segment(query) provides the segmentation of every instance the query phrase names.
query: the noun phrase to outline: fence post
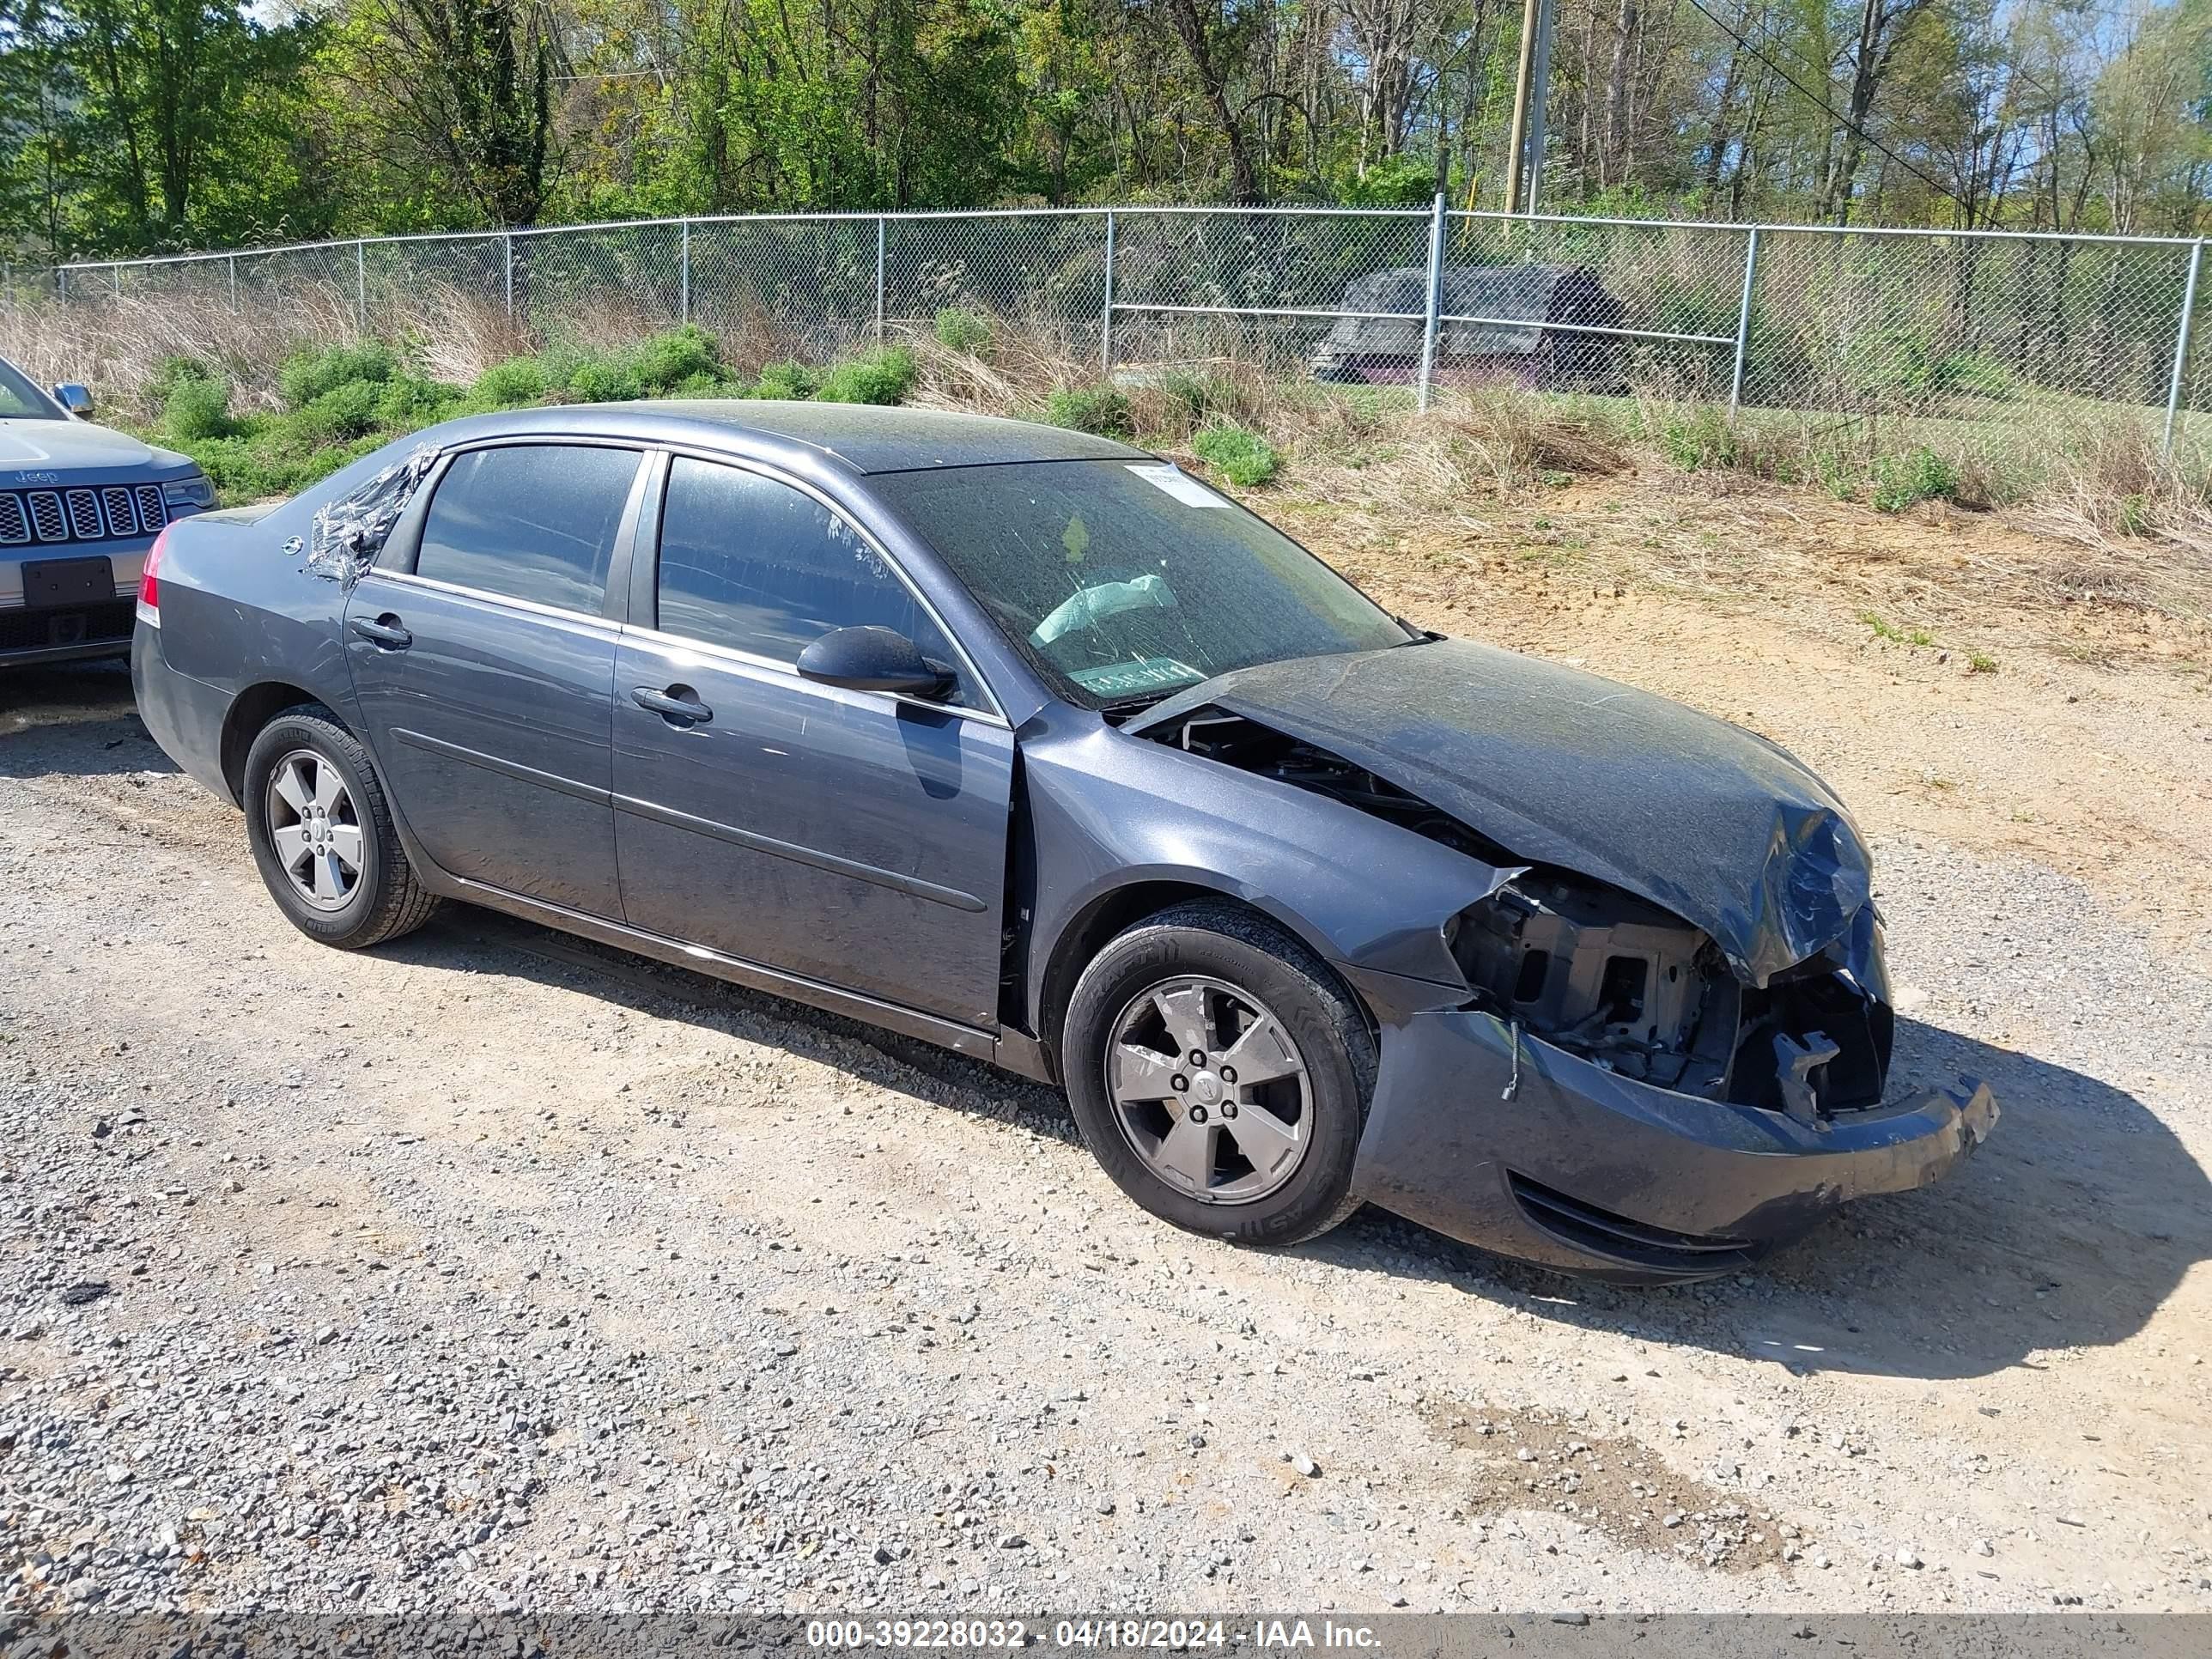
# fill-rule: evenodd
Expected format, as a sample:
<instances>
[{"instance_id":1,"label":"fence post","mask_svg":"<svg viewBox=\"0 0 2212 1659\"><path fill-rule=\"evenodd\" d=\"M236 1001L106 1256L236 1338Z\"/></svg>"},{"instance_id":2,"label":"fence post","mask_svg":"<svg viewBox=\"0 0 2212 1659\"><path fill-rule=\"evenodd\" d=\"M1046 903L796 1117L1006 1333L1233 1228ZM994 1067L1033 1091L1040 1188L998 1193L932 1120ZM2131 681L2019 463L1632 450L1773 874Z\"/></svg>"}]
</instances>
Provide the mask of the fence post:
<instances>
[{"instance_id":1,"label":"fence post","mask_svg":"<svg viewBox=\"0 0 2212 1659\"><path fill-rule=\"evenodd\" d=\"M511 232L502 232L503 254L503 289L505 313L510 323L514 316L514 242Z\"/></svg>"},{"instance_id":2,"label":"fence post","mask_svg":"<svg viewBox=\"0 0 2212 1659\"><path fill-rule=\"evenodd\" d=\"M688 217L682 222L680 240L679 322L688 325L690 319L691 254L691 223Z\"/></svg>"},{"instance_id":3,"label":"fence post","mask_svg":"<svg viewBox=\"0 0 2212 1659\"><path fill-rule=\"evenodd\" d=\"M874 340L878 349L883 346L884 338L885 285L885 255L887 234L887 216L878 215L877 223L874 304Z\"/></svg>"},{"instance_id":4,"label":"fence post","mask_svg":"<svg viewBox=\"0 0 2212 1659\"><path fill-rule=\"evenodd\" d=\"M1113 210L1108 210L1105 217L1105 236L1103 289L1101 324L1101 378L1110 376L1113 344L1113 314L1115 303L1116 218Z\"/></svg>"},{"instance_id":5,"label":"fence post","mask_svg":"<svg viewBox=\"0 0 2212 1659\"><path fill-rule=\"evenodd\" d=\"M1759 228L1754 224L1749 230L1745 264L1728 413L1732 422L1738 412L1746 370L1748 337L1759 240Z\"/></svg>"},{"instance_id":6,"label":"fence post","mask_svg":"<svg viewBox=\"0 0 2212 1659\"><path fill-rule=\"evenodd\" d=\"M356 240L356 297L359 324L364 333L368 331L368 320L367 297L365 258L365 240Z\"/></svg>"},{"instance_id":7,"label":"fence post","mask_svg":"<svg viewBox=\"0 0 2212 1659\"><path fill-rule=\"evenodd\" d=\"M1417 392L1417 409L1423 413L1429 410L1435 370L1442 301L1443 264L1446 230L1446 198L1441 191L1435 196L1431 216L1424 332Z\"/></svg>"},{"instance_id":8,"label":"fence post","mask_svg":"<svg viewBox=\"0 0 2212 1659\"><path fill-rule=\"evenodd\" d=\"M228 282L230 308L234 315L240 311L238 287L236 255L233 253L228 258Z\"/></svg>"},{"instance_id":9,"label":"fence post","mask_svg":"<svg viewBox=\"0 0 2212 1659\"><path fill-rule=\"evenodd\" d=\"M57 266L56 272L58 301L65 305L68 301L67 266Z\"/></svg>"},{"instance_id":10,"label":"fence post","mask_svg":"<svg viewBox=\"0 0 2212 1659\"><path fill-rule=\"evenodd\" d=\"M2196 293L2205 244L2202 237L2193 244L2188 265L2168 395L2161 455L2171 459L2191 338Z\"/></svg>"}]
</instances>

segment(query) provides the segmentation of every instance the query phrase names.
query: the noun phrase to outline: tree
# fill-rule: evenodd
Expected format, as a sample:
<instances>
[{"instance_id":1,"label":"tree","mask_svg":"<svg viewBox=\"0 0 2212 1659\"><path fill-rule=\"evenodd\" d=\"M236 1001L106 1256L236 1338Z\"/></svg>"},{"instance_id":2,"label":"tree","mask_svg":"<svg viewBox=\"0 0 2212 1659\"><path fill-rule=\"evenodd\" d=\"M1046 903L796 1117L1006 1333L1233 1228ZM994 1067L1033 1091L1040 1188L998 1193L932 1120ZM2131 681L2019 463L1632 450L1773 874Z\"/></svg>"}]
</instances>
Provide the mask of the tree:
<instances>
[{"instance_id":1,"label":"tree","mask_svg":"<svg viewBox=\"0 0 2212 1659\"><path fill-rule=\"evenodd\" d=\"M534 223L545 200L551 120L552 44L518 0L374 0L376 21L391 50L389 70L380 77L376 92L392 104L384 132L402 157L443 170L488 221L501 227Z\"/></svg>"}]
</instances>

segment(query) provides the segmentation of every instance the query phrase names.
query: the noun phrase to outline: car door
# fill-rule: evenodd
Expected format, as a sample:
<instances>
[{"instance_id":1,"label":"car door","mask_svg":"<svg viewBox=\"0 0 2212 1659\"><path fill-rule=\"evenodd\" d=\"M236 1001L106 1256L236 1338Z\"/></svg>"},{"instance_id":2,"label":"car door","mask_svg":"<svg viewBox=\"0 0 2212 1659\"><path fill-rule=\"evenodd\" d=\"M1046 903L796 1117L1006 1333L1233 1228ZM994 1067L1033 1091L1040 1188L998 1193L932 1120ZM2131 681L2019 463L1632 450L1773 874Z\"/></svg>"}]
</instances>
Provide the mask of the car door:
<instances>
[{"instance_id":1,"label":"car door","mask_svg":"<svg viewBox=\"0 0 2212 1659\"><path fill-rule=\"evenodd\" d=\"M608 613L611 568L633 522L644 453L634 447L537 441L463 450L438 475L413 544L357 581L346 606L346 651L369 743L390 784L396 810L429 858L452 875L595 916L620 917L611 794L611 727L617 623Z\"/></svg>"},{"instance_id":2,"label":"car door","mask_svg":"<svg viewBox=\"0 0 2212 1659\"><path fill-rule=\"evenodd\" d=\"M623 902L632 925L752 963L976 1027L996 1026L1013 738L978 678L880 547L817 495L767 472L678 455L670 462L656 538L641 537L640 558L658 541L652 612L633 616L618 644L613 784ZM957 670L957 687L936 704L808 682L793 669L800 649L831 628L872 623L894 628Z\"/></svg>"}]
</instances>

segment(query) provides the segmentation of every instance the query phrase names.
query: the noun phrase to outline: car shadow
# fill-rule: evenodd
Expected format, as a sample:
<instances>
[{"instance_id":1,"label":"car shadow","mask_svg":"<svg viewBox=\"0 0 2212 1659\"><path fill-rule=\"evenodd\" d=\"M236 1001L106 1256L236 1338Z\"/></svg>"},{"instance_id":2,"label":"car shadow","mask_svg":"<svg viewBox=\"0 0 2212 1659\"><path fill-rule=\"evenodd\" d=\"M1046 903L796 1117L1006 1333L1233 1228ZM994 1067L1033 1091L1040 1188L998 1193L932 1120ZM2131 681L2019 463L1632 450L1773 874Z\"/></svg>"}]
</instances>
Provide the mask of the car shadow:
<instances>
[{"instance_id":1,"label":"car shadow","mask_svg":"<svg viewBox=\"0 0 2212 1659\"><path fill-rule=\"evenodd\" d=\"M1297 1253L1360 1273L1442 1281L1560 1324L1628 1340L1688 1345L1808 1372L1835 1370L1938 1380L2039 1365L2045 1350L2118 1344L2141 1329L2195 1263L2212 1255L2212 1182L2170 1130L2133 1097L2093 1077L1912 1019L1899 1020L1893 1097L1969 1075L1988 1079L2004 1111L1991 1140L1945 1182L1917 1192L1863 1201L1756 1269L1709 1284L1653 1290L1600 1285L1505 1261L1373 1209ZM1060 1092L939 1048L806 1006L483 910L448 909L437 922L383 951L424 964L503 971L592 992L619 1005L816 1059L917 1097L1075 1144L1080 1139Z\"/></svg>"},{"instance_id":2,"label":"car shadow","mask_svg":"<svg viewBox=\"0 0 2212 1659\"><path fill-rule=\"evenodd\" d=\"M127 661L106 660L0 671L0 776L22 778L56 775L96 776L131 773L173 772L178 769L155 744L137 714Z\"/></svg>"}]
</instances>

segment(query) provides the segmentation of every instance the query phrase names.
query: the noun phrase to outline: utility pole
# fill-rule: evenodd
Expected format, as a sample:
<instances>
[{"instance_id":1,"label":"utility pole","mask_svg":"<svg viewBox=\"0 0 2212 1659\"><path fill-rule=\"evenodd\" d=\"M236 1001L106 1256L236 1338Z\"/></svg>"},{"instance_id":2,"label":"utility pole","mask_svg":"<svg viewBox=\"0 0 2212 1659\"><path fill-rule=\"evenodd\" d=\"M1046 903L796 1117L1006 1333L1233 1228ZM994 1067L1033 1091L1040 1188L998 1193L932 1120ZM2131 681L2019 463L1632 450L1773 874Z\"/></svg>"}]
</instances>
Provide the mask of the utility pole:
<instances>
[{"instance_id":1,"label":"utility pole","mask_svg":"<svg viewBox=\"0 0 2212 1659\"><path fill-rule=\"evenodd\" d=\"M1525 0L1507 156L1504 210L1508 213L1534 211L1544 146L1545 105L1547 94L1556 0Z\"/></svg>"},{"instance_id":2,"label":"utility pole","mask_svg":"<svg viewBox=\"0 0 2212 1659\"><path fill-rule=\"evenodd\" d=\"M1533 216L1537 210L1541 173L1546 152L1546 123L1557 6L1557 0L1540 0L1540 21L1537 33L1534 72L1529 94L1528 143L1526 161L1526 181L1522 191L1523 211Z\"/></svg>"},{"instance_id":3,"label":"utility pole","mask_svg":"<svg viewBox=\"0 0 2212 1659\"><path fill-rule=\"evenodd\" d=\"M1527 110L1541 0L1524 0L1514 99L1509 131L1505 173L1504 212L1510 214L1519 210L1522 165L1527 134Z\"/></svg>"}]
</instances>

